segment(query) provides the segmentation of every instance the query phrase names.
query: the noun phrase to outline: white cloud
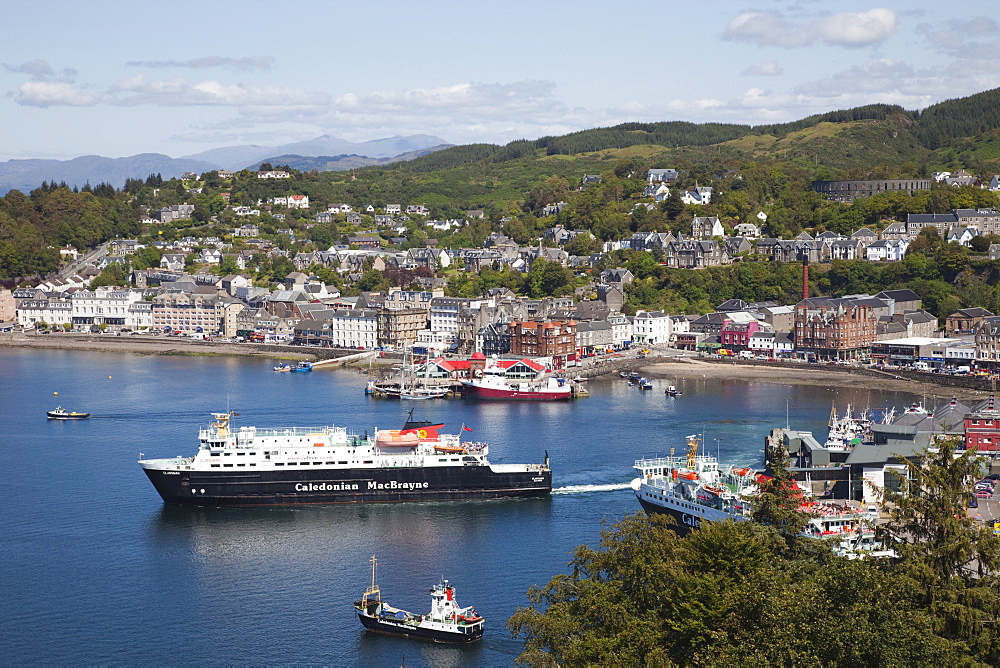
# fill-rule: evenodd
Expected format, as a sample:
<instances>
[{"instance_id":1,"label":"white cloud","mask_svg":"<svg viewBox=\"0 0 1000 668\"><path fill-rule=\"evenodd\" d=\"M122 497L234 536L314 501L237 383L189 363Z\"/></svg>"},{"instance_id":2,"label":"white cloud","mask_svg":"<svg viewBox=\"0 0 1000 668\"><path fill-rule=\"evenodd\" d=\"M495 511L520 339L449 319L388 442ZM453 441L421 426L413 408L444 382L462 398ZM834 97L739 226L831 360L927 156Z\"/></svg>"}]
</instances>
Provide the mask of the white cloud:
<instances>
[{"instance_id":1,"label":"white cloud","mask_svg":"<svg viewBox=\"0 0 1000 668\"><path fill-rule=\"evenodd\" d=\"M829 17L812 21L791 21L777 11L747 11L737 16L723 31L723 39L748 42L763 46L777 46L785 48L795 48L807 46L821 41L834 46L858 47L876 44L886 39L897 27L897 15L893 10L878 8L863 12L837 14Z\"/></svg>"},{"instance_id":2,"label":"white cloud","mask_svg":"<svg viewBox=\"0 0 1000 668\"><path fill-rule=\"evenodd\" d=\"M100 93L86 91L79 89L68 83L31 81L21 84L14 98L16 103L25 106L45 107L56 106L74 106L79 107L95 105L101 101L102 97Z\"/></svg>"},{"instance_id":3,"label":"white cloud","mask_svg":"<svg viewBox=\"0 0 1000 668\"><path fill-rule=\"evenodd\" d=\"M957 19L934 25L924 23L917 26L917 32L923 35L931 49L956 59L949 66L949 73L954 76L988 75L997 74L996 57L1000 50L1000 26L990 17L980 16L966 19Z\"/></svg>"},{"instance_id":4,"label":"white cloud","mask_svg":"<svg viewBox=\"0 0 1000 668\"><path fill-rule=\"evenodd\" d=\"M770 60L756 65L752 65L743 70L742 74L749 76L777 76L782 74L783 70L776 61Z\"/></svg>"},{"instance_id":5,"label":"white cloud","mask_svg":"<svg viewBox=\"0 0 1000 668\"><path fill-rule=\"evenodd\" d=\"M308 109L320 107L329 103L329 98L326 94L307 91L296 88L272 86L247 86L240 84L224 84L214 80L208 80L192 84L182 78L163 80L150 80L140 75L115 82L109 90L109 102L122 106L152 105L159 106L209 106L267 108L286 110L293 109Z\"/></svg>"},{"instance_id":6,"label":"white cloud","mask_svg":"<svg viewBox=\"0 0 1000 668\"><path fill-rule=\"evenodd\" d=\"M830 44L857 47L866 46L883 41L897 28L897 18L894 11L882 8L876 8L866 12L854 13L840 13L818 22L819 33L826 42Z\"/></svg>"},{"instance_id":7,"label":"white cloud","mask_svg":"<svg viewBox=\"0 0 1000 668\"><path fill-rule=\"evenodd\" d=\"M2 64L3 68L9 72L30 75L33 81L60 81L68 83L72 83L76 78L78 74L76 70L72 68L65 68L60 71L56 71L47 60L41 59L36 59L17 65L13 65L5 63Z\"/></svg>"},{"instance_id":8,"label":"white cloud","mask_svg":"<svg viewBox=\"0 0 1000 668\"><path fill-rule=\"evenodd\" d=\"M172 60L130 61L126 63L126 67L135 67L155 69L162 68L183 68L202 69L220 67L227 68L237 71L268 70L274 66L275 60L273 56L262 56L240 57L209 56L182 61Z\"/></svg>"}]
</instances>

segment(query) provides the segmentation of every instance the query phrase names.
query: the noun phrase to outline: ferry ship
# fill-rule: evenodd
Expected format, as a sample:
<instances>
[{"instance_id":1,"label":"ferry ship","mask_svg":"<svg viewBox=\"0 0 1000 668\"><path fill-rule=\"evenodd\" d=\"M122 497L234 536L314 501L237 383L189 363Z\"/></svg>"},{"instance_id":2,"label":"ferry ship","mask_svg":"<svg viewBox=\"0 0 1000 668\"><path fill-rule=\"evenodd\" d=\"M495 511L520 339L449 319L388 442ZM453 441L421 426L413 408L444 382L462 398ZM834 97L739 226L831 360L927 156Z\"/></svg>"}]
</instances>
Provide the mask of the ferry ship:
<instances>
[{"instance_id":1,"label":"ferry ship","mask_svg":"<svg viewBox=\"0 0 1000 668\"><path fill-rule=\"evenodd\" d=\"M672 515L676 521L676 532L683 534L700 527L702 520L717 521L729 519L740 521L750 520L751 505L744 497L755 492L757 475L751 468L728 467L723 470L714 456L698 454L700 440L694 435L687 437L687 453L683 456L636 460L634 467L641 475L630 483L640 504L646 512Z\"/></svg>"},{"instance_id":2,"label":"ferry ship","mask_svg":"<svg viewBox=\"0 0 1000 668\"><path fill-rule=\"evenodd\" d=\"M483 634L485 621L472 606L463 608L459 606L455 597L455 589L446 579L431 588L431 609L428 615L419 615L391 606L381 599L380 589L375 580L376 558L372 556L372 583L361 599L354 603L354 608L363 626L370 631L391 635L408 637L442 643L469 643L479 640Z\"/></svg>"},{"instance_id":3,"label":"ferry ship","mask_svg":"<svg viewBox=\"0 0 1000 668\"><path fill-rule=\"evenodd\" d=\"M373 436L351 434L343 427L265 429L249 426L234 427L235 412L213 413L213 423L199 431L199 447L195 456L164 459L142 459L138 462L164 501L169 504L209 506L249 506L488 499L545 496L552 491L552 479L547 452L541 464L492 464L488 459L489 445L462 441L459 435L439 433L445 425L411 420L413 413L401 430L375 429ZM472 431L463 425L462 432Z\"/></svg>"},{"instance_id":4,"label":"ferry ship","mask_svg":"<svg viewBox=\"0 0 1000 668\"><path fill-rule=\"evenodd\" d=\"M631 485L640 504L647 513L669 514L675 518L677 534L685 534L701 526L702 521L718 521L723 520L746 521L751 519L751 500L758 490L757 484L763 476L749 467L721 467L716 457L698 454L700 442L696 436L688 436L687 441L688 449L685 456L637 460L634 466L641 476L632 481ZM855 535L873 524L877 518L877 511L828 502L820 503L803 498L800 510L810 516L803 535L816 538L841 538Z\"/></svg>"}]
</instances>

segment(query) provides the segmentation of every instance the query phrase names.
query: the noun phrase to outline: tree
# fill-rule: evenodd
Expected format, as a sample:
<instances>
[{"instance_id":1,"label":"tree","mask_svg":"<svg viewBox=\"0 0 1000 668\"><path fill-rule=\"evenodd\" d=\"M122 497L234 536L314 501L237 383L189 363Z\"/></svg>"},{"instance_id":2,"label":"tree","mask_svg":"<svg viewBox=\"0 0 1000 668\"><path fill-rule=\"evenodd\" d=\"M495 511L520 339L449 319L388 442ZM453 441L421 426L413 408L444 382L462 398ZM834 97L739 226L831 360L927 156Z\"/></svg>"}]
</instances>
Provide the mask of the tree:
<instances>
[{"instance_id":1,"label":"tree","mask_svg":"<svg viewBox=\"0 0 1000 668\"><path fill-rule=\"evenodd\" d=\"M545 587L534 587L528 592L529 606L519 608L506 624L513 637L524 636L525 647L517 662L537 666L568 665L652 666L703 665L924 665L930 656L945 666L984 656L932 632L932 621L912 594L907 578L875 564L834 557L827 549L791 558L778 530L751 522L711 522L681 538L672 529L672 517L631 515L603 532L599 550L582 545L575 550L569 574L554 576Z\"/></svg>"},{"instance_id":2,"label":"tree","mask_svg":"<svg viewBox=\"0 0 1000 668\"><path fill-rule=\"evenodd\" d=\"M918 458L904 459L905 473L890 472L891 477L880 491L883 501L891 504L890 520L877 531L884 543L894 545L900 557L902 570L918 587L922 601L934 617L937 633L968 644L983 654L984 660L996 666L1000 659L1000 597L996 594L1000 580L1000 537L968 515L967 508L972 497L971 484L981 476L982 460L972 451L957 452L958 438L939 439Z\"/></svg>"}]
</instances>

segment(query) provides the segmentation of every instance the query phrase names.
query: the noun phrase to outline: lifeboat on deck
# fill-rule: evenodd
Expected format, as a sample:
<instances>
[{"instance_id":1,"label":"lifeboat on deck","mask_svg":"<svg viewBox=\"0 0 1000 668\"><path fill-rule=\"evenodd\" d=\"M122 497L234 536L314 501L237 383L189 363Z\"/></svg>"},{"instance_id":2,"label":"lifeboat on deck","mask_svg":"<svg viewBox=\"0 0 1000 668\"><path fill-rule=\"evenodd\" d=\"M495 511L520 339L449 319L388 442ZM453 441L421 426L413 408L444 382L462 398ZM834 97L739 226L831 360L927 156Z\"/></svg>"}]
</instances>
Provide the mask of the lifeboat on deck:
<instances>
[{"instance_id":1,"label":"lifeboat on deck","mask_svg":"<svg viewBox=\"0 0 1000 668\"><path fill-rule=\"evenodd\" d=\"M414 448L420 443L420 438L418 434L411 431L402 434L400 430L379 430L376 439L376 445L380 448Z\"/></svg>"}]
</instances>

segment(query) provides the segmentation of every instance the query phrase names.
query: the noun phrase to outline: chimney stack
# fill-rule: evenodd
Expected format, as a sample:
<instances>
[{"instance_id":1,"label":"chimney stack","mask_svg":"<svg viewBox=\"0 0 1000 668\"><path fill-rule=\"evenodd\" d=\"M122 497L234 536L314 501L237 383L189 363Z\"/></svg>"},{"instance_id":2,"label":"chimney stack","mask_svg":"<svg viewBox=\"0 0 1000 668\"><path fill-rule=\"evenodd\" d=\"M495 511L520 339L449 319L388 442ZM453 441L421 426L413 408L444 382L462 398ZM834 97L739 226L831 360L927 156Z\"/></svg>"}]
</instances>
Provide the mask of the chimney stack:
<instances>
[{"instance_id":1,"label":"chimney stack","mask_svg":"<svg viewBox=\"0 0 1000 668\"><path fill-rule=\"evenodd\" d=\"M803 261L802 284L802 299L804 300L809 298L809 276L808 263Z\"/></svg>"}]
</instances>

